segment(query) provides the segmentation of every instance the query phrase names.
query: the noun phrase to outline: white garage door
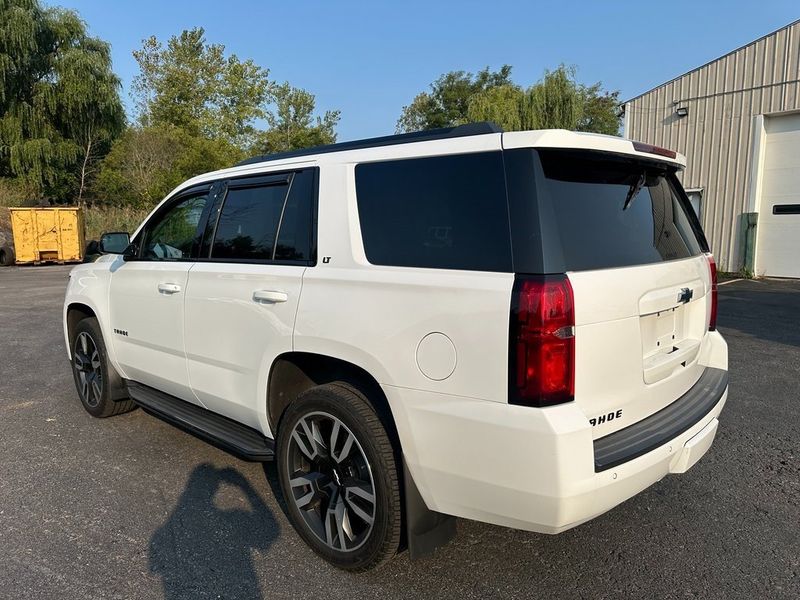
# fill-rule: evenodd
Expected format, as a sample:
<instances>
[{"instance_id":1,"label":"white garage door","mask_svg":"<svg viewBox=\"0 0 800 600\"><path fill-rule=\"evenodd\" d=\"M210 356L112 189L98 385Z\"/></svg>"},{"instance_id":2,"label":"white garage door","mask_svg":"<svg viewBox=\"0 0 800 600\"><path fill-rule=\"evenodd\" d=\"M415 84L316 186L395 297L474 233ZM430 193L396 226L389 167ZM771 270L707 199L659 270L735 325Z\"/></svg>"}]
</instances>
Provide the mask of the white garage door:
<instances>
[{"instance_id":1,"label":"white garage door","mask_svg":"<svg viewBox=\"0 0 800 600\"><path fill-rule=\"evenodd\" d=\"M757 229L757 274L782 277L800 277L800 114L765 118L766 139L762 178L761 197Z\"/></svg>"}]
</instances>

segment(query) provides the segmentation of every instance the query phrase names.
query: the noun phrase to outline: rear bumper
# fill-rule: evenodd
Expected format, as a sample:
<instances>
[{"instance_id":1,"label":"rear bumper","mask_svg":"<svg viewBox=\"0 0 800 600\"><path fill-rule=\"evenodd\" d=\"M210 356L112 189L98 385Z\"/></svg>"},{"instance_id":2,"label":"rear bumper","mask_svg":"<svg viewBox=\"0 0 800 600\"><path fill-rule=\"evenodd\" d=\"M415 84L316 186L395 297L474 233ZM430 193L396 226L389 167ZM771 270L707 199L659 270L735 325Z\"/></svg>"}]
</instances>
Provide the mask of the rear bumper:
<instances>
[{"instance_id":1,"label":"rear bumper","mask_svg":"<svg viewBox=\"0 0 800 600\"><path fill-rule=\"evenodd\" d=\"M685 420L677 433L627 460L597 471L595 465L595 442L585 414L573 403L541 409L537 409L385 386L401 439L405 460L423 499L430 509L446 514L542 533L559 533L599 515L630 498L671 473L681 473L687 470L709 449L717 429L717 419L727 399L727 381L717 390L715 398L704 397L707 409L691 423ZM707 367L727 372L727 349L720 335L715 333L714 343L719 351Z\"/></svg>"},{"instance_id":2,"label":"rear bumper","mask_svg":"<svg viewBox=\"0 0 800 600\"><path fill-rule=\"evenodd\" d=\"M706 368L703 374L693 387L682 396L660 411L630 426L594 441L594 452L595 472L604 471L632 460L676 438L702 420L722 398L728 388L728 374L725 370L714 368Z\"/></svg>"}]
</instances>

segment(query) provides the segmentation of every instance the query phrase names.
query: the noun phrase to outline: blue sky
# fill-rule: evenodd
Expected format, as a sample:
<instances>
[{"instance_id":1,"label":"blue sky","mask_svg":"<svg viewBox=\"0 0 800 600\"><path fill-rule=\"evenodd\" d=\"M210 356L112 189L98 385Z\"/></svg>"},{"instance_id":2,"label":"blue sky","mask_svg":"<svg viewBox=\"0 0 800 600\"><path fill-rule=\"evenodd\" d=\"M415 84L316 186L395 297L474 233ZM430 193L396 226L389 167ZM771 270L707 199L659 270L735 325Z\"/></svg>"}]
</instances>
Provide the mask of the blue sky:
<instances>
[{"instance_id":1,"label":"blue sky","mask_svg":"<svg viewBox=\"0 0 800 600\"><path fill-rule=\"evenodd\" d=\"M305 88L316 95L319 110L340 108L339 141L393 133L400 110L442 73L451 70L477 71L487 65L495 69L506 63L513 66L513 79L526 86L539 78L545 69L564 63L577 65L579 80L589 84L601 80L607 88L620 90L623 98L634 96L800 18L800 7L796 0L728 1L724 2L671 0L667 2L625 1L544 2L500 0L370 2L307 0L261 1L151 0L59 0L46 3L76 9L88 24L91 33L111 42L115 69L123 80L126 104L131 104L127 89L138 68L131 54L150 34L164 40L186 28L204 26L208 41L225 45L227 50L269 68L271 78Z\"/></svg>"}]
</instances>

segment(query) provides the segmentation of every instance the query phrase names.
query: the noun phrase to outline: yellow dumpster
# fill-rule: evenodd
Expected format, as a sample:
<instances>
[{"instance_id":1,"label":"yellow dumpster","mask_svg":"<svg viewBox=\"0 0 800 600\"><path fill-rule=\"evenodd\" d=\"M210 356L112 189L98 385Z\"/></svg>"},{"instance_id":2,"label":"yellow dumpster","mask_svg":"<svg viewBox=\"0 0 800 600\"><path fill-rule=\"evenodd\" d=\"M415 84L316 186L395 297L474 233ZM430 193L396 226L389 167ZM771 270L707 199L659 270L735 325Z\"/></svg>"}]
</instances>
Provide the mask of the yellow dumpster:
<instances>
[{"instance_id":1,"label":"yellow dumpster","mask_svg":"<svg viewBox=\"0 0 800 600\"><path fill-rule=\"evenodd\" d=\"M36 264L44 262L79 262L83 259L84 237L83 212L78 208L10 208L12 230L17 264Z\"/></svg>"}]
</instances>

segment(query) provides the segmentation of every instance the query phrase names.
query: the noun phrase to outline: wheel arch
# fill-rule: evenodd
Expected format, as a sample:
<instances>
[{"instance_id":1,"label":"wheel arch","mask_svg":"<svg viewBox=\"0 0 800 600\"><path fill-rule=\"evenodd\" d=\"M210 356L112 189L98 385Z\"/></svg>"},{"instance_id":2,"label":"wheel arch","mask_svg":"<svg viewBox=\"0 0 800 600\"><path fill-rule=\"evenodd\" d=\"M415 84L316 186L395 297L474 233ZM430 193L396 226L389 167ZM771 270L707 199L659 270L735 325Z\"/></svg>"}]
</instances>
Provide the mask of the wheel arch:
<instances>
[{"instance_id":1,"label":"wheel arch","mask_svg":"<svg viewBox=\"0 0 800 600\"><path fill-rule=\"evenodd\" d=\"M67 307L67 324L68 332L71 334L79 321L91 317L98 318L93 308L86 304L78 302L72 302Z\"/></svg>"},{"instance_id":2,"label":"wheel arch","mask_svg":"<svg viewBox=\"0 0 800 600\"><path fill-rule=\"evenodd\" d=\"M276 436L280 421L287 407L303 392L313 387L335 381L340 381L350 384L365 395L377 413L392 441L399 457L401 453L400 441L392 412L388 400L376 378L363 367L343 359L326 355L306 352L292 351L279 356L272 362L267 387L267 416L270 429Z\"/></svg>"},{"instance_id":3,"label":"wheel arch","mask_svg":"<svg viewBox=\"0 0 800 600\"><path fill-rule=\"evenodd\" d=\"M99 319L95 310L87 304L80 302L72 302L67 305L65 312L65 328L67 351L71 358L71 345L73 334L78 323L83 319L93 317Z\"/></svg>"},{"instance_id":4,"label":"wheel arch","mask_svg":"<svg viewBox=\"0 0 800 600\"><path fill-rule=\"evenodd\" d=\"M71 345L75 328L80 321L86 318L95 318L98 322L106 346L106 350L114 368L121 373L116 363L116 357L111 337L106 327L108 316L93 300L85 295L68 295L63 311L63 327L67 353L69 358L72 359Z\"/></svg>"}]
</instances>

